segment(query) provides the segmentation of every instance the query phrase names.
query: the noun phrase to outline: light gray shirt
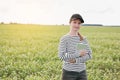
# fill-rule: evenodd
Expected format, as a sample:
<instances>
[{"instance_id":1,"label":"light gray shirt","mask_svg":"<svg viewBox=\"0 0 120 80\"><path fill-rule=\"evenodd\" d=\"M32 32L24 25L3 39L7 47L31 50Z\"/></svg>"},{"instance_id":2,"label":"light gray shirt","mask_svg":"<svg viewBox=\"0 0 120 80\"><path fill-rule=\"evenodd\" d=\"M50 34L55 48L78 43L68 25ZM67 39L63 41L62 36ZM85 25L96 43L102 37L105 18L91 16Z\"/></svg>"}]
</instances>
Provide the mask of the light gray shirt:
<instances>
[{"instance_id":1,"label":"light gray shirt","mask_svg":"<svg viewBox=\"0 0 120 80\"><path fill-rule=\"evenodd\" d=\"M63 35L60 39L60 41L58 47L58 56L63 62L63 67L65 70L72 71L80 72L86 69L86 65L85 62L92 58L92 51L88 42L87 38L85 36L82 41L80 41L80 37L78 36L72 36L68 34ZM80 43L87 44L87 48L86 49L88 53L84 56L80 56L80 51L82 50L77 49L77 44ZM74 59L77 61L74 63L70 63L69 61L70 59Z\"/></svg>"}]
</instances>

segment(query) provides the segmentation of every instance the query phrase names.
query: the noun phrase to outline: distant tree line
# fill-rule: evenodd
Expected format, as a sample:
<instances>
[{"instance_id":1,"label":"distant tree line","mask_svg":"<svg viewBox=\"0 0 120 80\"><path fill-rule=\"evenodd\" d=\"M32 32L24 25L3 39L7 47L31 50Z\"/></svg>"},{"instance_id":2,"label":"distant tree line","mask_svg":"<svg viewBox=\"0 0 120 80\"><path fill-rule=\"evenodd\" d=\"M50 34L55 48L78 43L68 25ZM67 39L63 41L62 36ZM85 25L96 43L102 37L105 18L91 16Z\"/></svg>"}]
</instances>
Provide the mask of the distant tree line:
<instances>
[{"instance_id":1,"label":"distant tree line","mask_svg":"<svg viewBox=\"0 0 120 80\"><path fill-rule=\"evenodd\" d=\"M101 24L82 24L82 26L104 26Z\"/></svg>"},{"instance_id":2,"label":"distant tree line","mask_svg":"<svg viewBox=\"0 0 120 80\"><path fill-rule=\"evenodd\" d=\"M17 24L19 23L11 22L8 24ZM0 23L1 24L5 24L7 23L1 22Z\"/></svg>"}]
</instances>

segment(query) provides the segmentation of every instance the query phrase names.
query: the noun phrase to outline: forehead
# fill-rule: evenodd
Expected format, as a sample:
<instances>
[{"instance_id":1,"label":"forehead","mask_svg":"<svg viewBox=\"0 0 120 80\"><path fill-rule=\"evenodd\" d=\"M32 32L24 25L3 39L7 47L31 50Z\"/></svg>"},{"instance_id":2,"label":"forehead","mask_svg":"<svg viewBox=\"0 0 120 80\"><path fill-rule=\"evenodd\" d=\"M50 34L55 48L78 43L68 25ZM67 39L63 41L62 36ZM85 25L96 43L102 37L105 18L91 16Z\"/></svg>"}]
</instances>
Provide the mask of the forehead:
<instances>
[{"instance_id":1,"label":"forehead","mask_svg":"<svg viewBox=\"0 0 120 80\"><path fill-rule=\"evenodd\" d=\"M80 19L72 19L72 21L79 22L81 22Z\"/></svg>"}]
</instances>

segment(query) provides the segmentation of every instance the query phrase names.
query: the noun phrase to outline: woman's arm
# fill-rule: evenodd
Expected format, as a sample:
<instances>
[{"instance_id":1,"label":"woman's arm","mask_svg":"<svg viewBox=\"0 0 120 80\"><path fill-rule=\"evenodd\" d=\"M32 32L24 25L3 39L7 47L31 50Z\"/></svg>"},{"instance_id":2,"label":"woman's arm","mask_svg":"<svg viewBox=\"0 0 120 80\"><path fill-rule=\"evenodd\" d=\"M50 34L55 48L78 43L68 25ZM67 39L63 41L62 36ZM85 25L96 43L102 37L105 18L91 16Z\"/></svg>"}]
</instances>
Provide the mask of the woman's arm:
<instances>
[{"instance_id":1,"label":"woman's arm","mask_svg":"<svg viewBox=\"0 0 120 80\"><path fill-rule=\"evenodd\" d=\"M70 63L76 63L74 62L79 63L83 63L87 61L92 58L92 51L89 44L87 39L85 39L85 44L87 44L87 50L86 48L87 52L85 56L81 56L81 57L69 60Z\"/></svg>"},{"instance_id":2,"label":"woman's arm","mask_svg":"<svg viewBox=\"0 0 120 80\"><path fill-rule=\"evenodd\" d=\"M62 60L70 62L69 61L69 60L77 58L80 56L79 51L77 49L76 52L73 54L71 54L67 53L67 49L66 51L67 45L66 47L67 41L67 39L64 35L60 40L60 42L58 48L58 57Z\"/></svg>"}]
</instances>

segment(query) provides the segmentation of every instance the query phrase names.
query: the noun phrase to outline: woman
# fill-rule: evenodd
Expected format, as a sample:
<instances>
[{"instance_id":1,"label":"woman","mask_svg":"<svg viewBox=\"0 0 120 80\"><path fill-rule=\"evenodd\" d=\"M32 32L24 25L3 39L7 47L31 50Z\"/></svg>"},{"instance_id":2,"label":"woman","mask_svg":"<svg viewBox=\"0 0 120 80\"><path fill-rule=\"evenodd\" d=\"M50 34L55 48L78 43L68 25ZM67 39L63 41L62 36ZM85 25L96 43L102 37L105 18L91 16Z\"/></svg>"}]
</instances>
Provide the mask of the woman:
<instances>
[{"instance_id":1,"label":"woman","mask_svg":"<svg viewBox=\"0 0 120 80\"><path fill-rule=\"evenodd\" d=\"M86 38L87 37L84 37L78 32L80 28L80 26L83 22L84 24L84 21L81 15L79 14L73 14L71 17L69 22L70 26L70 31L66 34L61 37L60 40L58 48L58 55L61 60L63 60L64 64L63 62L62 76L62 80L87 80L86 66L85 62L90 59L92 58L92 51ZM77 47L78 42L79 43L87 44L87 48L83 50L79 50Z\"/></svg>"}]
</instances>

